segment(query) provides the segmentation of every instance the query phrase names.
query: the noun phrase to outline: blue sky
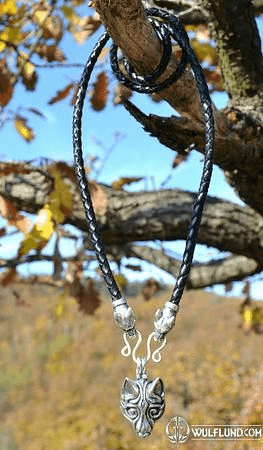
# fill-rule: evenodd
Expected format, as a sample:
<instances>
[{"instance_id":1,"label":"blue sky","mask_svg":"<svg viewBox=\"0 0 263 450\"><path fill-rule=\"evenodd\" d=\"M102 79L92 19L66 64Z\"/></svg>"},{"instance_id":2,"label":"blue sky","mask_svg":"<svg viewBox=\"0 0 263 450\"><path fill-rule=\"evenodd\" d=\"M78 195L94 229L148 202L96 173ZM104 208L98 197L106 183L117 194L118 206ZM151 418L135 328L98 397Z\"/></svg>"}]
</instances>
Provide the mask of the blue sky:
<instances>
[{"instance_id":1,"label":"blue sky","mask_svg":"<svg viewBox=\"0 0 263 450\"><path fill-rule=\"evenodd\" d=\"M113 143L113 135L117 131L126 136L116 147L110 155L104 168L99 177L99 181L110 184L114 180L122 176L139 176L148 178L148 188L152 190L154 181L154 185L157 189L167 176L170 171L172 161L175 153L161 145L158 141L147 135L122 106L113 107L111 100L103 112L94 112L87 103L84 112L83 129L84 155L93 154L103 155L102 151L94 142L93 136L99 139L107 148ZM1 160L29 160L42 157L72 162L72 106L69 105L70 97L50 107L47 103L57 91L63 89L69 82L79 80L82 68L39 69L39 80L36 91L32 93L28 92L20 85L16 87L15 96L7 107L14 110L20 105L27 107L36 107L46 115L46 121L31 114L29 124L35 131L38 136L29 144L22 139L15 130L12 123L7 124L1 131L1 139L2 145L0 150ZM192 152L190 159L173 171L173 175L166 187L177 187L188 190L197 191L202 167L202 156L196 152ZM69 35L64 38L63 47L68 58L68 62L85 63L96 39L101 33L101 28L94 38L79 46ZM209 194L230 200L242 204L231 188L226 184L223 174L215 167ZM135 93L133 100L143 111L165 116L171 115L174 111L164 102L156 104L146 97ZM10 257L15 256L20 236L16 236L12 240L2 239L0 250L0 257L8 251ZM226 94L215 94L212 99L218 108L224 107L228 100ZM198 247L196 253L196 259L212 258L213 254L204 247ZM182 254L184 244L180 242L173 244L169 244L169 248L178 253ZM263 283L255 281L252 294L259 298ZM163 272L159 272L159 277L164 280L172 282L172 278L165 276ZM45 265L37 264L33 270L46 270ZM234 293L239 294L242 286L238 283ZM260 18L258 22L261 34L263 29L263 22ZM144 181L133 187L140 189L144 187ZM23 273L27 273L33 269L23 267ZM65 254L71 253L72 249L63 248ZM223 288L218 287L216 292L223 293ZM148 272L142 274L141 277L150 276ZM21 115L28 115L21 110ZM146 272L150 266L145 266Z\"/></svg>"}]
</instances>

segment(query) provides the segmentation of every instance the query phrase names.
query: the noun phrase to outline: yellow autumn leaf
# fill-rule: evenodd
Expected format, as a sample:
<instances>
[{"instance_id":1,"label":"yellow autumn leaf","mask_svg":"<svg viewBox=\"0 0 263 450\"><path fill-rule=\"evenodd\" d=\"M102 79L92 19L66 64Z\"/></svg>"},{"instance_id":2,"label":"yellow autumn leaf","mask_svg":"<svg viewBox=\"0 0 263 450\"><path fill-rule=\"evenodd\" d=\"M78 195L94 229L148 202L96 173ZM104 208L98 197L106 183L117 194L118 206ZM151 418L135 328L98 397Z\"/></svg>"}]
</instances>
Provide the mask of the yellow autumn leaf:
<instances>
[{"instance_id":1,"label":"yellow autumn leaf","mask_svg":"<svg viewBox=\"0 0 263 450\"><path fill-rule=\"evenodd\" d=\"M50 206L46 204L42 210L40 210L35 223L35 228L37 232L38 232L41 239L45 240L49 240L49 239L53 233L54 229L54 226L52 218L52 211L50 210Z\"/></svg>"},{"instance_id":2,"label":"yellow autumn leaf","mask_svg":"<svg viewBox=\"0 0 263 450\"><path fill-rule=\"evenodd\" d=\"M86 18L82 18L75 12L74 8L70 8L70 7L64 5L60 8L68 22L69 22L69 30L73 35L73 36L77 41L78 42L82 39L79 35L79 34L82 30L82 26L83 27L86 20Z\"/></svg>"},{"instance_id":3,"label":"yellow autumn leaf","mask_svg":"<svg viewBox=\"0 0 263 450\"><path fill-rule=\"evenodd\" d=\"M248 324L250 324L252 321L252 313L251 309L246 309L244 312L243 316L244 318L244 322Z\"/></svg>"},{"instance_id":4,"label":"yellow autumn leaf","mask_svg":"<svg viewBox=\"0 0 263 450\"><path fill-rule=\"evenodd\" d=\"M191 44L198 59L200 63L201 62L205 61L206 62L210 65L216 65L218 60L217 52L215 47L213 47L208 43L199 42L197 39L191 39Z\"/></svg>"},{"instance_id":5,"label":"yellow autumn leaf","mask_svg":"<svg viewBox=\"0 0 263 450\"><path fill-rule=\"evenodd\" d=\"M31 231L25 238L21 243L18 251L18 255L19 257L27 254L30 250L38 248L39 244L39 242L36 230L34 227Z\"/></svg>"},{"instance_id":6,"label":"yellow autumn leaf","mask_svg":"<svg viewBox=\"0 0 263 450\"><path fill-rule=\"evenodd\" d=\"M119 273L119 274L114 275L116 281L121 290L124 291L127 285L127 280L125 276L123 274Z\"/></svg>"},{"instance_id":7,"label":"yellow autumn leaf","mask_svg":"<svg viewBox=\"0 0 263 450\"><path fill-rule=\"evenodd\" d=\"M20 116L16 116L14 121L14 125L19 134L28 142L29 142L36 137L32 129L28 126L27 125L27 120L24 118Z\"/></svg>"},{"instance_id":8,"label":"yellow autumn leaf","mask_svg":"<svg viewBox=\"0 0 263 450\"><path fill-rule=\"evenodd\" d=\"M25 72L28 77L31 76L33 75L31 74L33 74L35 70L35 66L30 62L26 62L24 69Z\"/></svg>"},{"instance_id":9,"label":"yellow autumn leaf","mask_svg":"<svg viewBox=\"0 0 263 450\"><path fill-rule=\"evenodd\" d=\"M53 176L54 180L54 189L49 196L49 206L52 213L53 220L58 224L64 221L65 217L66 217L71 213L73 205L72 194L71 194L67 185L63 180L62 177L56 168L57 167L52 167L49 171L52 176Z\"/></svg>"},{"instance_id":10,"label":"yellow autumn leaf","mask_svg":"<svg viewBox=\"0 0 263 450\"><path fill-rule=\"evenodd\" d=\"M63 313L64 309L63 304L62 306L61 304L57 306L56 310L56 314L57 318L60 318Z\"/></svg>"},{"instance_id":11,"label":"yellow autumn leaf","mask_svg":"<svg viewBox=\"0 0 263 450\"><path fill-rule=\"evenodd\" d=\"M39 212L36 219L34 226L31 231L27 234L21 244L17 255L21 256L27 254L30 250L37 249L42 249L47 243L52 235L54 231L55 227L54 223L52 219L52 213L49 208L47 203Z\"/></svg>"},{"instance_id":12,"label":"yellow autumn leaf","mask_svg":"<svg viewBox=\"0 0 263 450\"><path fill-rule=\"evenodd\" d=\"M61 317L65 309L65 297L64 293L63 293L60 298L60 300L56 306L55 310L55 314L58 319Z\"/></svg>"},{"instance_id":13,"label":"yellow autumn leaf","mask_svg":"<svg viewBox=\"0 0 263 450\"><path fill-rule=\"evenodd\" d=\"M4 50L6 46L5 42L2 41L6 41L10 43L17 44L21 40L21 36L19 27L11 27L7 26L0 34L0 40L1 38L0 47L0 52Z\"/></svg>"},{"instance_id":14,"label":"yellow autumn leaf","mask_svg":"<svg viewBox=\"0 0 263 450\"><path fill-rule=\"evenodd\" d=\"M63 13L66 19L71 23L77 22L76 21L77 19L81 19L79 17L74 10L74 8L70 8L69 6L63 5L61 8L61 10Z\"/></svg>"},{"instance_id":15,"label":"yellow autumn leaf","mask_svg":"<svg viewBox=\"0 0 263 450\"><path fill-rule=\"evenodd\" d=\"M50 194L49 199L50 203L49 206L52 217L56 224L62 223L63 222L65 218L65 214L64 213L61 209L60 207L61 205L60 201L59 196L56 191L54 191Z\"/></svg>"},{"instance_id":16,"label":"yellow autumn leaf","mask_svg":"<svg viewBox=\"0 0 263 450\"><path fill-rule=\"evenodd\" d=\"M44 239L36 229L34 226L30 233L28 233L23 241L22 241L18 251L18 256L20 257L27 254L28 253L32 250L34 250L42 248L47 244L48 240Z\"/></svg>"},{"instance_id":17,"label":"yellow autumn leaf","mask_svg":"<svg viewBox=\"0 0 263 450\"><path fill-rule=\"evenodd\" d=\"M17 10L16 4L16 0L5 0L0 6L0 15L6 14L11 15L16 14Z\"/></svg>"},{"instance_id":18,"label":"yellow autumn leaf","mask_svg":"<svg viewBox=\"0 0 263 450\"><path fill-rule=\"evenodd\" d=\"M44 7L38 9L36 9L34 13L34 21L41 25L43 24L49 13L49 12L48 8Z\"/></svg>"},{"instance_id":19,"label":"yellow autumn leaf","mask_svg":"<svg viewBox=\"0 0 263 450\"><path fill-rule=\"evenodd\" d=\"M18 253L18 257L27 254L30 250L35 249L41 250L47 243L50 239L58 224L62 223L72 210L73 204L72 196L67 185L63 180L61 175L55 165L48 170L54 179L54 188L48 197L47 203L44 206L39 212L32 230L27 234L21 244Z\"/></svg>"}]
</instances>

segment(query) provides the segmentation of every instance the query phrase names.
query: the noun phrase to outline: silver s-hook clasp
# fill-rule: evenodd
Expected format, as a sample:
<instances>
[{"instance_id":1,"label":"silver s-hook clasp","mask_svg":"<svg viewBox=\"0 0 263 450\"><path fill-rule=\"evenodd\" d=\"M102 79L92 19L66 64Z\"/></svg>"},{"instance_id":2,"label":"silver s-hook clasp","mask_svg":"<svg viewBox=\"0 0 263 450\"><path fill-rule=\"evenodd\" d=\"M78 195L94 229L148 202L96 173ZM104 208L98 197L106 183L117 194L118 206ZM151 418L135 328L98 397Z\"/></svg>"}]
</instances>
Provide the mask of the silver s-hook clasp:
<instances>
[{"instance_id":1,"label":"silver s-hook clasp","mask_svg":"<svg viewBox=\"0 0 263 450\"><path fill-rule=\"evenodd\" d=\"M134 337L138 336L137 337L137 341L132 351L131 345L128 339L129 336L128 336L126 332L123 333L123 337L125 344L121 351L121 354L126 357L132 355L132 357L133 361L137 364L139 359L142 359L137 356L137 350L138 350L140 346L142 341L142 336L141 334L137 329ZM155 332L152 332L148 337L146 346L147 348L147 354L146 358L144 358L147 362L151 359L153 360L152 361L157 363L161 361L161 350L165 347L166 343L166 337L163 339L161 344L158 348L153 351L151 347L152 341L153 338L155 342L157 342L155 334Z\"/></svg>"}]
</instances>

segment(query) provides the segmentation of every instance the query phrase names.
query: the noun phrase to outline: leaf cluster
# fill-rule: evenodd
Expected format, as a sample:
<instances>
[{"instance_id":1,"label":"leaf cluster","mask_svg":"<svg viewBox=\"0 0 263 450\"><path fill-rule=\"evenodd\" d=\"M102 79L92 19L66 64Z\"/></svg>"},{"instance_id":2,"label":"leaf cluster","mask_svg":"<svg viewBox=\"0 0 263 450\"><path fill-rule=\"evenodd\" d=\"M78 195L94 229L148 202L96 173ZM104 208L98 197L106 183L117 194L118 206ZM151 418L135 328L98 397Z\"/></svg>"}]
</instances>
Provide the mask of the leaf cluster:
<instances>
[{"instance_id":1,"label":"leaf cluster","mask_svg":"<svg viewBox=\"0 0 263 450\"><path fill-rule=\"evenodd\" d=\"M28 123L28 112L44 118L43 114L37 107L31 108L24 106L15 111L6 109L16 92L16 85L22 83L27 91L36 91L40 71L49 67L58 72L61 68L79 64L67 62L67 56L62 49L63 37L69 33L77 44L82 44L96 32L101 24L99 15L90 8L87 0L44 0L25 2L17 0L7 0L0 6L0 106L2 115L0 111L0 127L9 122L13 122L16 130L26 142L30 142L34 139L36 134ZM200 25L190 25L186 28L191 36L191 42L199 60L204 66L205 74L211 90L223 90L222 81L215 48L211 39L207 23ZM107 59L108 48L102 52L92 89L88 92L91 107L96 111L100 111L104 109L108 101L112 76L108 74ZM78 80L71 80L65 87L61 87L54 96L46 101L50 105L59 102L72 93L71 104L75 103L75 97L78 86ZM129 98L132 94L130 90L115 82L113 89L113 105L121 104L123 98ZM87 15L82 13L87 10L91 12ZM153 95L153 100L158 101L158 97Z\"/></svg>"}]
</instances>

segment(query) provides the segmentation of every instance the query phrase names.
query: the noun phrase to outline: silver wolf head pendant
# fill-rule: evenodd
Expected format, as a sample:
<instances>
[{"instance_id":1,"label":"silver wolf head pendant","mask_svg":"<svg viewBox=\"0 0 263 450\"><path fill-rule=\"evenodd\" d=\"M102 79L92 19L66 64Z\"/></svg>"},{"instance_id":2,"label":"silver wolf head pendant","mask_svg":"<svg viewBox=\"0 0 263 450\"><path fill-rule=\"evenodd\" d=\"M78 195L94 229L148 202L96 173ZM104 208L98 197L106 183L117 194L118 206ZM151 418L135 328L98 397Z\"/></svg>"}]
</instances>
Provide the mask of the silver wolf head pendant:
<instances>
[{"instance_id":1,"label":"silver wolf head pendant","mask_svg":"<svg viewBox=\"0 0 263 450\"><path fill-rule=\"evenodd\" d=\"M159 419L163 414L165 407L165 395L163 383L160 378L156 378L153 380L149 380L145 367L146 363L145 358L138 358L136 376L136 380L125 378L122 388L120 406L123 414L133 425L135 431L139 437L144 438L149 436L153 428L155 421Z\"/></svg>"}]
</instances>

